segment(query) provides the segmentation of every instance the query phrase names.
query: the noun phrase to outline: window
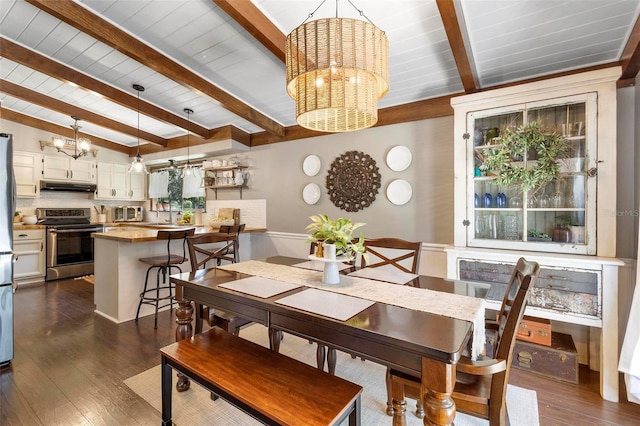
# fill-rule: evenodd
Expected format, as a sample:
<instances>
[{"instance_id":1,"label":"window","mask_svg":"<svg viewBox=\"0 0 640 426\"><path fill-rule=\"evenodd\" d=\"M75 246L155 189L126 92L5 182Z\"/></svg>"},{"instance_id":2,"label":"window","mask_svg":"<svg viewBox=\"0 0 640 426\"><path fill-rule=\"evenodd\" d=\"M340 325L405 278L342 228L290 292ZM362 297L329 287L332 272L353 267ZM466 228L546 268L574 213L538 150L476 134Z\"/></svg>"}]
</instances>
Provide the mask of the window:
<instances>
[{"instance_id":1,"label":"window","mask_svg":"<svg viewBox=\"0 0 640 426\"><path fill-rule=\"evenodd\" d=\"M154 207L159 211L192 211L196 209L205 209L206 201L206 196L200 196L185 198L182 197L183 189L183 179L179 170L173 172L169 172L169 179L168 188L169 196L151 200L152 208Z\"/></svg>"}]
</instances>

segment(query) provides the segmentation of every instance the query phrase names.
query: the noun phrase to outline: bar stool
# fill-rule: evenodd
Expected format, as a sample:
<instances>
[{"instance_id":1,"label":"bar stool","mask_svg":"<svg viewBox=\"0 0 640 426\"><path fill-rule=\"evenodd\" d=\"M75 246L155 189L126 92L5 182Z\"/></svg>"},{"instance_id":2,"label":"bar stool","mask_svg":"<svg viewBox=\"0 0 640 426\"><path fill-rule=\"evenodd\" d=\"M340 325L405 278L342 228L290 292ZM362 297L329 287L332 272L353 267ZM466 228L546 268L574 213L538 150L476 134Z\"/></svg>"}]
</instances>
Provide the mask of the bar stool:
<instances>
[{"instance_id":1,"label":"bar stool","mask_svg":"<svg viewBox=\"0 0 640 426\"><path fill-rule=\"evenodd\" d=\"M173 302L174 298L171 283L166 280L167 273L171 274L172 267L182 273L181 267L177 266L187 261L186 237L193 236L195 232L195 228L178 230L159 230L157 234L157 240L167 240L167 251L166 255L143 258L138 259L144 263L150 265L147 271L143 290L140 294L140 300L138 306L135 320L138 320L140 311L142 304L147 304L155 307L154 329L157 329L158 310L170 305L173 310ZM171 241L182 240L182 248L183 252L181 256L171 253ZM155 288L148 288L148 282L150 271L157 267L157 275ZM168 290L168 295L164 296L159 295L161 290ZM169 300L164 305L160 305L161 301ZM162 285L160 281L160 274L162 274Z\"/></svg>"}]
</instances>

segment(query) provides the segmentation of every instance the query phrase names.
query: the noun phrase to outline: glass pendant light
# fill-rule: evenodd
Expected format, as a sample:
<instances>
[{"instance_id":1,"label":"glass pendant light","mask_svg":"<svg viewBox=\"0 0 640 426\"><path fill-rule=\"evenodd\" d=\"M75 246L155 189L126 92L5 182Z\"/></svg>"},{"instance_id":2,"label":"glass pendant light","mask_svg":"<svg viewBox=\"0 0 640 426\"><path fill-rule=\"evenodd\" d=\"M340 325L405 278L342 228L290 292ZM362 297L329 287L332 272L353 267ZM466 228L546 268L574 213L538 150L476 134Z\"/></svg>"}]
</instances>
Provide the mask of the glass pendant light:
<instances>
[{"instance_id":1,"label":"glass pendant light","mask_svg":"<svg viewBox=\"0 0 640 426\"><path fill-rule=\"evenodd\" d=\"M184 178L186 176L191 176L193 173L193 168L190 163L190 157L189 153L190 143L190 132L188 128L187 139L187 162L185 166L183 167L182 171L181 178ZM190 122L190 115L193 114L193 110L185 107L183 111L187 114L188 121Z\"/></svg>"},{"instance_id":2,"label":"glass pendant light","mask_svg":"<svg viewBox=\"0 0 640 426\"><path fill-rule=\"evenodd\" d=\"M137 141L137 154L133 159L130 166L128 173L148 173L144 161L141 156L139 148L140 146L140 139L139 135L140 129L140 92L145 91L144 87L138 84L134 84L133 87L138 93L138 106L137 108L138 112Z\"/></svg>"}]
</instances>

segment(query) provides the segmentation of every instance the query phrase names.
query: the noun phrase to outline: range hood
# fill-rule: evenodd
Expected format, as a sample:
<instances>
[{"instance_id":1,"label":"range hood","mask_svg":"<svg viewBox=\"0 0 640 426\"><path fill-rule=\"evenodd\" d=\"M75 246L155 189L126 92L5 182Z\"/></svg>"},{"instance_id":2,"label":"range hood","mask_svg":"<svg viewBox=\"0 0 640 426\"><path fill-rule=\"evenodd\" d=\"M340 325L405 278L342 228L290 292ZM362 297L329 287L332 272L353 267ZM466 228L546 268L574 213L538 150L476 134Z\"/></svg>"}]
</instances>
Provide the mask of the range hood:
<instances>
[{"instance_id":1,"label":"range hood","mask_svg":"<svg viewBox=\"0 0 640 426\"><path fill-rule=\"evenodd\" d=\"M40 190L60 191L79 192L94 192L97 188L96 184L83 183L67 182L45 181L40 181Z\"/></svg>"}]
</instances>

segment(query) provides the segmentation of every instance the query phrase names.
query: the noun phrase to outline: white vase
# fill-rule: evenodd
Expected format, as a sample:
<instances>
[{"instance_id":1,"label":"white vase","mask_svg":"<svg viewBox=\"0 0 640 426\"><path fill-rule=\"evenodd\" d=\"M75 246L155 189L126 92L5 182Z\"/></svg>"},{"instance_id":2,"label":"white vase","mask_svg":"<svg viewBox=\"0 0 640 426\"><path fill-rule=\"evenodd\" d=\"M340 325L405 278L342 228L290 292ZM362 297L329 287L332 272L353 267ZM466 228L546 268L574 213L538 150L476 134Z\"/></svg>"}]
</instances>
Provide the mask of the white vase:
<instances>
[{"instance_id":1,"label":"white vase","mask_svg":"<svg viewBox=\"0 0 640 426\"><path fill-rule=\"evenodd\" d=\"M336 261L336 248L335 244L328 244L324 243L323 246L323 257L327 260L324 265L323 274L323 283L328 284L338 284L340 281L340 277L338 267L338 261Z\"/></svg>"},{"instance_id":2,"label":"white vase","mask_svg":"<svg viewBox=\"0 0 640 426\"><path fill-rule=\"evenodd\" d=\"M323 257L327 259L334 260L336 259L336 248L335 244L325 244L327 243L323 244Z\"/></svg>"}]
</instances>

